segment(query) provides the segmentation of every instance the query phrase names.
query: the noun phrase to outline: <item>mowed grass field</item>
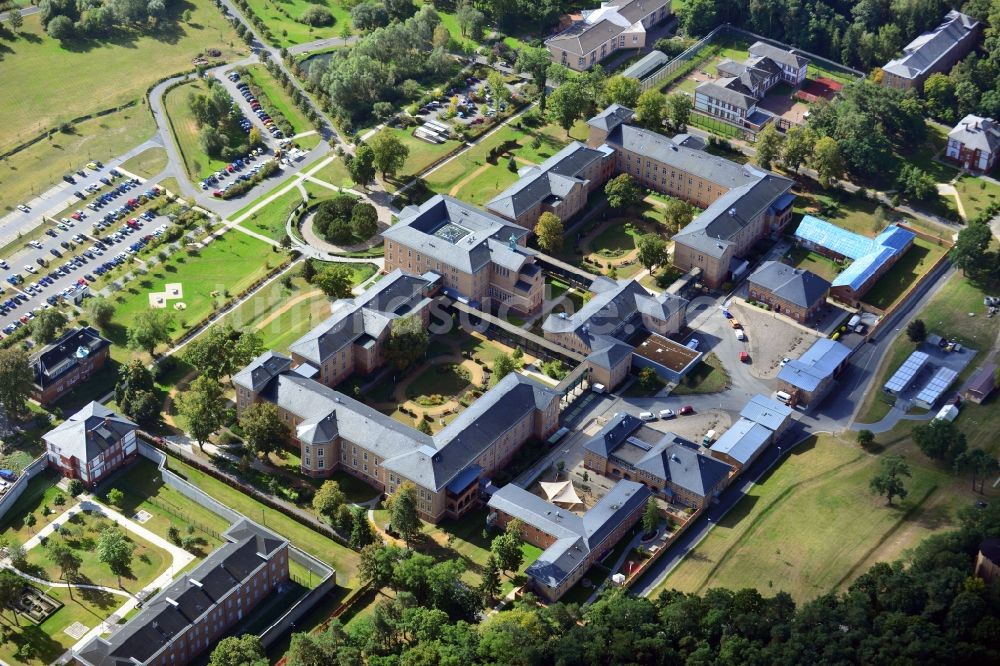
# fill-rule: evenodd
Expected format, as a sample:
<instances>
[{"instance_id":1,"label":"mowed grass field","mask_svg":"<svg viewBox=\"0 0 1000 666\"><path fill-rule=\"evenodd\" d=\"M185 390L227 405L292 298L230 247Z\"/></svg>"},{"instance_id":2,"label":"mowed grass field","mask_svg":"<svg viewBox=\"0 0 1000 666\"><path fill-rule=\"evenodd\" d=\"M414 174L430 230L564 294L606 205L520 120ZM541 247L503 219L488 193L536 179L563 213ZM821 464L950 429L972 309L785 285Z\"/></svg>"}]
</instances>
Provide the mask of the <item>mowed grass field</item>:
<instances>
[{"instance_id":1,"label":"mowed grass field","mask_svg":"<svg viewBox=\"0 0 1000 666\"><path fill-rule=\"evenodd\" d=\"M742 588L752 586L768 596L785 590L799 603L848 584L876 561L894 559L929 533L951 526L957 502L966 501L952 492L953 475L929 467L914 455L907 455L913 477L904 481L910 495L892 506L870 492L867 486L880 467L879 457L865 452L852 442L823 435L802 444L747 494L666 579L660 588L702 593L712 587Z\"/></svg>"},{"instance_id":2,"label":"mowed grass field","mask_svg":"<svg viewBox=\"0 0 1000 666\"><path fill-rule=\"evenodd\" d=\"M70 119L142 98L153 83L170 75L193 69L192 59L210 48L219 49L226 60L246 53L247 49L210 0L180 0L168 5L169 16L156 31L149 34L121 32L107 40L70 42L65 46L44 34L38 14L26 17L21 32L27 35L3 45L9 49L0 68L0 152ZM181 15L190 9L190 23L180 21Z\"/></svg>"},{"instance_id":3,"label":"mowed grass field","mask_svg":"<svg viewBox=\"0 0 1000 666\"><path fill-rule=\"evenodd\" d=\"M17 204L26 202L57 184L62 183L62 175L77 170L90 161L96 159L106 162L147 140L154 134L156 127L147 105L141 104L133 107L74 125L72 133L58 133L19 152L0 162L0 211L6 212L14 209ZM0 92L0 110L7 96ZM0 66L0 79L9 65ZM65 192L67 200L74 198L70 192ZM0 83L0 91L7 90Z\"/></svg>"},{"instance_id":4,"label":"mowed grass field","mask_svg":"<svg viewBox=\"0 0 1000 666\"><path fill-rule=\"evenodd\" d=\"M285 47L340 35L345 25L351 26L350 13L339 0L319 0L315 2L308 0L247 0L254 14L260 17L272 32L274 46ZM332 26L313 27L298 21L307 8L315 5L326 7L336 19Z\"/></svg>"},{"instance_id":5,"label":"mowed grass field","mask_svg":"<svg viewBox=\"0 0 1000 666\"><path fill-rule=\"evenodd\" d=\"M227 162L208 156L202 149L198 139L199 125L189 106L189 95L208 92L208 84L200 80L193 80L169 90L164 97L164 105L175 140L180 150L188 173L192 180L199 180L226 167Z\"/></svg>"},{"instance_id":6,"label":"mowed grass field","mask_svg":"<svg viewBox=\"0 0 1000 666\"><path fill-rule=\"evenodd\" d=\"M165 283L181 283L183 297L178 300L186 305L184 310L176 310L173 306L177 301L167 301L169 307L164 310L174 316L173 330L175 338L184 331L183 323L194 324L206 317L215 307L244 290L278 264L284 255L272 253L270 245L237 231L229 231L192 255L185 251L176 253L128 288L116 294L113 299L117 309L110 334L115 344L124 344L125 330L139 313L150 310L148 294L155 291L163 291Z\"/></svg>"},{"instance_id":7,"label":"mowed grass field","mask_svg":"<svg viewBox=\"0 0 1000 666\"><path fill-rule=\"evenodd\" d=\"M144 178L151 178L156 176L163 171L167 164L168 159L166 150L162 148L150 148L131 158L122 164L122 168L129 172Z\"/></svg>"}]
</instances>

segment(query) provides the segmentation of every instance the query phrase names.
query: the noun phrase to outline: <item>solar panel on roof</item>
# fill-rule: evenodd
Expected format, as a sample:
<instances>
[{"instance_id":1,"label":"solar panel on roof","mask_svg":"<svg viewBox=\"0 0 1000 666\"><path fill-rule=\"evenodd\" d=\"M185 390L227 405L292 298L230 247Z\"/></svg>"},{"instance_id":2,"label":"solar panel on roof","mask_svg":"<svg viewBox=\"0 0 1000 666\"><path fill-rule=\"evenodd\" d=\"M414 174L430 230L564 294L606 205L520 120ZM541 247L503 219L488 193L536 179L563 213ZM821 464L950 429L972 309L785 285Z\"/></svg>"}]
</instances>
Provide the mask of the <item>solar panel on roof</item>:
<instances>
[{"instance_id":1,"label":"solar panel on roof","mask_svg":"<svg viewBox=\"0 0 1000 666\"><path fill-rule=\"evenodd\" d=\"M891 393L897 393L905 389L928 360L928 356L925 352L914 351L906 360L903 364L884 385L884 390Z\"/></svg>"},{"instance_id":2,"label":"solar panel on roof","mask_svg":"<svg viewBox=\"0 0 1000 666\"><path fill-rule=\"evenodd\" d=\"M950 368L941 367L934 375L917 396L916 400L932 406L948 388L956 378L958 373Z\"/></svg>"}]
</instances>

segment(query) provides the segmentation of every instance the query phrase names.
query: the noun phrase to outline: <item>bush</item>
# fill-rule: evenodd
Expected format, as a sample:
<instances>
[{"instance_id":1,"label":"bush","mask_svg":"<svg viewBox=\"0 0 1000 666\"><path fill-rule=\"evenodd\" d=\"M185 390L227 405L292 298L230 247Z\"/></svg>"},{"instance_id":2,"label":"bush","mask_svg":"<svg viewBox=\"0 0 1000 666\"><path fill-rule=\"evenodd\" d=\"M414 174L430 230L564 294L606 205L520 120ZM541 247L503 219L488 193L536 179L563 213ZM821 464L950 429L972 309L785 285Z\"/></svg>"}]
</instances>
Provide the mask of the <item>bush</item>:
<instances>
[{"instance_id":1,"label":"bush","mask_svg":"<svg viewBox=\"0 0 1000 666\"><path fill-rule=\"evenodd\" d=\"M67 489L71 497L78 497L84 490L83 482L78 479L71 479L68 484Z\"/></svg>"},{"instance_id":2,"label":"bush","mask_svg":"<svg viewBox=\"0 0 1000 666\"><path fill-rule=\"evenodd\" d=\"M330 26L335 23L335 18L329 10L325 7L317 5L313 5L306 9L300 17L299 21L308 25L316 27Z\"/></svg>"}]
</instances>

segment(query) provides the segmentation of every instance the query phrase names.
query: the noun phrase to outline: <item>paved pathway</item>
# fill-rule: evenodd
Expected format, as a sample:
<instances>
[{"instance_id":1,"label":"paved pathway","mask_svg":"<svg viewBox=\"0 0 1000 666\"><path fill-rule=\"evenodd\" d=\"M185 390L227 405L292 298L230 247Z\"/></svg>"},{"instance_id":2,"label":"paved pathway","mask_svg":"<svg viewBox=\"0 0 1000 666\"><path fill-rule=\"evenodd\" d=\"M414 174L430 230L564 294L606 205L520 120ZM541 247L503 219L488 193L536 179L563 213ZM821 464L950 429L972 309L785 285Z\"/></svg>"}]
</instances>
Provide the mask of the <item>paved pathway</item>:
<instances>
[{"instance_id":1,"label":"paved pathway","mask_svg":"<svg viewBox=\"0 0 1000 666\"><path fill-rule=\"evenodd\" d=\"M357 36L352 36L347 38L337 37L322 39L291 46L287 48L287 52L293 55L297 55L330 48L340 47L352 44L361 38Z\"/></svg>"}]
</instances>

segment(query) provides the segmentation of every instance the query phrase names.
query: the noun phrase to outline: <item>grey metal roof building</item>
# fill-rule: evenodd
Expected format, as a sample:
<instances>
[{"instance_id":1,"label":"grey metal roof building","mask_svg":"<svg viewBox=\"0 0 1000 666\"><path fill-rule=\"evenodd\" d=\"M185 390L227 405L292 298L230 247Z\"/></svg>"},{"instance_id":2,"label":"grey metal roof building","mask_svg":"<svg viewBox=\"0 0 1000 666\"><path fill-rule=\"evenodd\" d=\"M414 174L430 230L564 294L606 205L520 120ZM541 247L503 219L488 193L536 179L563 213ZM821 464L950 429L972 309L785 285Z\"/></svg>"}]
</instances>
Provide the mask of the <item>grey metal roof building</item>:
<instances>
[{"instance_id":1,"label":"grey metal roof building","mask_svg":"<svg viewBox=\"0 0 1000 666\"><path fill-rule=\"evenodd\" d=\"M751 56L756 59L767 58L777 63L787 67L797 69L809 63L809 59L800 55L793 50L784 49L766 43L761 41L757 41L749 47L748 51Z\"/></svg>"},{"instance_id":2,"label":"grey metal roof building","mask_svg":"<svg viewBox=\"0 0 1000 666\"><path fill-rule=\"evenodd\" d=\"M632 78L642 81L652 75L670 60L668 56L662 52L657 50L653 50L638 61L634 63L620 73L623 77Z\"/></svg>"},{"instance_id":3,"label":"grey metal roof building","mask_svg":"<svg viewBox=\"0 0 1000 666\"><path fill-rule=\"evenodd\" d=\"M494 493L489 502L490 507L520 520L556 539L526 571L527 575L548 588L557 588L584 565L592 551L611 548L609 538L626 519L640 511L652 494L647 487L634 481L622 480L582 516L559 507L511 483Z\"/></svg>"},{"instance_id":4,"label":"grey metal roof building","mask_svg":"<svg viewBox=\"0 0 1000 666\"><path fill-rule=\"evenodd\" d=\"M246 519L232 525L223 535L227 541L207 556L200 564L165 588L144 604L141 611L108 638L96 637L75 652L76 661L85 666L138 666L155 662L180 639L187 643L187 648L179 652L187 657L169 663L187 664L200 653L214 646L207 636L219 634L239 621L232 600L243 586L268 567L273 558L288 545L287 541L266 529ZM274 582L289 579L286 559L282 568L269 578ZM242 619L253 609L253 605L240 605L238 617ZM186 635L192 630L204 629L204 635L197 638Z\"/></svg>"},{"instance_id":5,"label":"grey metal roof building","mask_svg":"<svg viewBox=\"0 0 1000 666\"><path fill-rule=\"evenodd\" d=\"M66 458L74 457L83 462L92 460L109 448L114 446L124 437L138 428L135 423L95 401L90 403L71 416L61 424L43 435L44 440L50 448L54 447L60 455Z\"/></svg>"},{"instance_id":6,"label":"grey metal roof building","mask_svg":"<svg viewBox=\"0 0 1000 666\"><path fill-rule=\"evenodd\" d=\"M740 417L753 421L762 425L772 431L779 431L791 417L793 412L792 408L778 401L764 395L758 394L751 397L740 413Z\"/></svg>"},{"instance_id":7,"label":"grey metal roof building","mask_svg":"<svg viewBox=\"0 0 1000 666\"><path fill-rule=\"evenodd\" d=\"M851 355L851 349L842 343L825 338L820 338L798 359L794 359L785 365L779 372L778 379L806 392L813 392L826 380L831 377L841 365Z\"/></svg>"},{"instance_id":8,"label":"grey metal roof building","mask_svg":"<svg viewBox=\"0 0 1000 666\"><path fill-rule=\"evenodd\" d=\"M728 429L710 447L712 452L725 455L737 462L744 467L751 463L770 442L773 435L772 431L760 424L745 418L741 418Z\"/></svg>"},{"instance_id":9,"label":"grey metal roof building","mask_svg":"<svg viewBox=\"0 0 1000 666\"><path fill-rule=\"evenodd\" d=\"M889 61L882 69L885 72L903 79L921 79L929 74L940 70L939 62L962 56L971 48L969 37L979 27L979 22L969 16L952 9L947 13L943 22L933 30L920 35L903 48L903 56ZM953 54L957 50L962 50L963 54Z\"/></svg>"},{"instance_id":10,"label":"grey metal roof building","mask_svg":"<svg viewBox=\"0 0 1000 666\"><path fill-rule=\"evenodd\" d=\"M748 279L749 284L771 292L776 296L795 305L806 309L810 309L825 300L831 284L819 276L807 270L797 269L777 261L765 261Z\"/></svg>"}]
</instances>

